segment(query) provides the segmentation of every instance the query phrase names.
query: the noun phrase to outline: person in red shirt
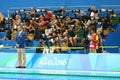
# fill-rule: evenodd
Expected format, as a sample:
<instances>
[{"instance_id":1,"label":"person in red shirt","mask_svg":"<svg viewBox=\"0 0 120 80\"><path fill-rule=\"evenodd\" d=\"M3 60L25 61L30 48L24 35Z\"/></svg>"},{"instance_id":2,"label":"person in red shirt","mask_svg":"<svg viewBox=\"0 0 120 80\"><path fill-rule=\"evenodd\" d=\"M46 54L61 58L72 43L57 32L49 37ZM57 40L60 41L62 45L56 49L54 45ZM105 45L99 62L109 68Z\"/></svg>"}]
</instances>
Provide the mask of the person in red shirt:
<instances>
[{"instance_id":1,"label":"person in red shirt","mask_svg":"<svg viewBox=\"0 0 120 80\"><path fill-rule=\"evenodd\" d=\"M39 17L40 18L39 22L35 21L34 21L38 26L39 24L39 28L41 32L45 32L44 31L47 27L47 20L46 22L45 17L42 13Z\"/></svg>"},{"instance_id":2,"label":"person in red shirt","mask_svg":"<svg viewBox=\"0 0 120 80\"><path fill-rule=\"evenodd\" d=\"M88 39L90 40L90 44L89 47L90 53L96 53L99 46L99 37L97 33L96 33L94 29L91 29L90 31L90 35L88 35Z\"/></svg>"},{"instance_id":3,"label":"person in red shirt","mask_svg":"<svg viewBox=\"0 0 120 80\"><path fill-rule=\"evenodd\" d=\"M50 19L52 16L53 15L51 11L47 8L46 7L45 12L46 12L45 19L50 20Z\"/></svg>"}]
</instances>

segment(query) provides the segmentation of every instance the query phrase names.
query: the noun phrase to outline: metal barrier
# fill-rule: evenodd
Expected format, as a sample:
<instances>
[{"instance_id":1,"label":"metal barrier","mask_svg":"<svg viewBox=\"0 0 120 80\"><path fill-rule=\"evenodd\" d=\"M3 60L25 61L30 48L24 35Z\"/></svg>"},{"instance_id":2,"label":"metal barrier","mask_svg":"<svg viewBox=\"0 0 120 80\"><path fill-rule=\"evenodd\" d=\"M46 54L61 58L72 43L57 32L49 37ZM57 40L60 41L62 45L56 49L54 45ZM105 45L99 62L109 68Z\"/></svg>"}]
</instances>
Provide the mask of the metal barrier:
<instances>
[{"instance_id":1,"label":"metal barrier","mask_svg":"<svg viewBox=\"0 0 120 80\"><path fill-rule=\"evenodd\" d=\"M99 8L102 9L102 8L105 9L114 9L116 11L120 11L120 5L100 5Z\"/></svg>"},{"instance_id":2,"label":"metal barrier","mask_svg":"<svg viewBox=\"0 0 120 80\"><path fill-rule=\"evenodd\" d=\"M82 54L88 54L89 52L89 48L87 47L88 48L84 47L57 47L53 46L49 47L43 47L31 46L27 46L29 47L25 47L25 49L30 50L34 49L32 50L34 50L38 48L41 49L50 49L48 50L53 49L62 49L66 48L67 50L71 50L70 54L71 53L73 52L71 51L75 51L79 50L79 52L74 52L77 53L81 53L82 51ZM105 52L102 53L111 53L113 52L107 52L106 49L112 49L110 50L115 49L119 50L118 51L113 53L119 53L120 53L120 46L100 46L101 49L104 49ZM14 46L6 46L2 45L4 46L0 46L0 49L4 49L7 50L12 49L16 49L16 47Z\"/></svg>"}]
</instances>

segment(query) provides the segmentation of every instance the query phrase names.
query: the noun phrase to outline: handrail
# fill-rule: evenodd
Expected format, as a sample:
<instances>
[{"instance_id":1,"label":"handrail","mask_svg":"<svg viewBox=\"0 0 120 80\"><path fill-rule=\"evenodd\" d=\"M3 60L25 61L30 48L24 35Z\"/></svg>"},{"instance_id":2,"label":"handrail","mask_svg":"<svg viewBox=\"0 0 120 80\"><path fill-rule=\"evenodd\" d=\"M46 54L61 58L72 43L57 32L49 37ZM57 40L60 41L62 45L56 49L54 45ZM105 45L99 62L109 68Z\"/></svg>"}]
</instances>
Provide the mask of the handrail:
<instances>
[{"instance_id":1,"label":"handrail","mask_svg":"<svg viewBox=\"0 0 120 80\"><path fill-rule=\"evenodd\" d=\"M24 47L27 49L34 48L39 48L43 49L44 48L48 48L52 49L53 48L60 49L64 48L71 49L84 49L84 47L54 47L56 46L52 47L54 46L48 47L41 47L33 46ZM1 49L12 48L17 48L14 46L2 46Z\"/></svg>"},{"instance_id":2,"label":"handrail","mask_svg":"<svg viewBox=\"0 0 120 80\"><path fill-rule=\"evenodd\" d=\"M99 8L102 9L100 8L111 9L109 8L116 10L116 11L120 11L120 5L100 5Z\"/></svg>"},{"instance_id":3,"label":"handrail","mask_svg":"<svg viewBox=\"0 0 120 80\"><path fill-rule=\"evenodd\" d=\"M120 7L120 5L100 5L100 7L111 7L109 6L113 7L112 6L116 7Z\"/></svg>"},{"instance_id":4,"label":"handrail","mask_svg":"<svg viewBox=\"0 0 120 80\"><path fill-rule=\"evenodd\" d=\"M39 8L59 8L63 6L45 6L43 7L36 7Z\"/></svg>"},{"instance_id":5,"label":"handrail","mask_svg":"<svg viewBox=\"0 0 120 80\"><path fill-rule=\"evenodd\" d=\"M93 6L95 9L95 6L93 5L84 5L80 6L66 6L70 8L75 7L73 8L78 7L89 7Z\"/></svg>"},{"instance_id":6,"label":"handrail","mask_svg":"<svg viewBox=\"0 0 120 80\"><path fill-rule=\"evenodd\" d=\"M27 49L32 48L58 48L56 49L62 48L75 49L84 49L84 47L57 47L53 46L49 47L41 47L33 46L29 46L24 48L29 48ZM100 46L100 48L120 48L120 46ZM14 46L3 46L0 48L17 48Z\"/></svg>"},{"instance_id":7,"label":"handrail","mask_svg":"<svg viewBox=\"0 0 120 80\"><path fill-rule=\"evenodd\" d=\"M9 10L12 9L10 10L15 9L24 9L29 8L29 9L33 7L10 7Z\"/></svg>"}]
</instances>

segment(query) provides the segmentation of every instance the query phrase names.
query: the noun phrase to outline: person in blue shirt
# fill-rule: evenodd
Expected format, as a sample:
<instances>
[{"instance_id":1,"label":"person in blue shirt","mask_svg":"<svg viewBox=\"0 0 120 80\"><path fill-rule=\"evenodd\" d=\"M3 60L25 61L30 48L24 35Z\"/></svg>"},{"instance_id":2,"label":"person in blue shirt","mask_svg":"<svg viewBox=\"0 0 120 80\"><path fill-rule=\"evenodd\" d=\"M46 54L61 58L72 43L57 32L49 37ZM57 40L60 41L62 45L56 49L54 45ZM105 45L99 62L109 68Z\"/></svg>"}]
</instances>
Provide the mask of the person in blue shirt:
<instances>
[{"instance_id":1,"label":"person in blue shirt","mask_svg":"<svg viewBox=\"0 0 120 80\"><path fill-rule=\"evenodd\" d=\"M18 66L15 68L26 68L26 57L25 50L25 46L26 40L25 42L26 38L26 33L24 31L22 26L20 25L19 24L17 28L18 30L18 31L16 35L16 46L18 54Z\"/></svg>"}]
</instances>

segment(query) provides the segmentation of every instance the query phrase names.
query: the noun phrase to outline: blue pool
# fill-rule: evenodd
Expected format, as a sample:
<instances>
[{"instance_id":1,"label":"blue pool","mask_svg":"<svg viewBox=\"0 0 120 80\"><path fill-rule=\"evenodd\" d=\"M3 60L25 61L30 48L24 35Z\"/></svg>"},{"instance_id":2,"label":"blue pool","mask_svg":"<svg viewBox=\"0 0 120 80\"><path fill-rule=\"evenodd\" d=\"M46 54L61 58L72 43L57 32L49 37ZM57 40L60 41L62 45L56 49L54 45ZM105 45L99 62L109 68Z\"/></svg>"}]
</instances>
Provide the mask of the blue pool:
<instances>
[{"instance_id":1,"label":"blue pool","mask_svg":"<svg viewBox=\"0 0 120 80\"><path fill-rule=\"evenodd\" d=\"M120 72L112 72L96 71L78 71L66 70L68 71L64 70L52 70L36 69L23 69L7 68L1 68L0 71L0 80L120 80Z\"/></svg>"}]
</instances>

